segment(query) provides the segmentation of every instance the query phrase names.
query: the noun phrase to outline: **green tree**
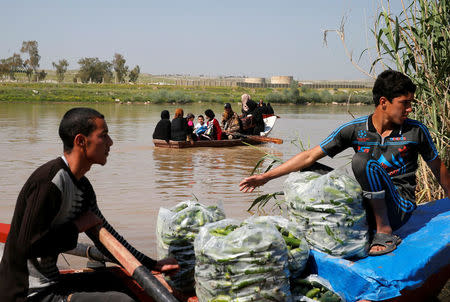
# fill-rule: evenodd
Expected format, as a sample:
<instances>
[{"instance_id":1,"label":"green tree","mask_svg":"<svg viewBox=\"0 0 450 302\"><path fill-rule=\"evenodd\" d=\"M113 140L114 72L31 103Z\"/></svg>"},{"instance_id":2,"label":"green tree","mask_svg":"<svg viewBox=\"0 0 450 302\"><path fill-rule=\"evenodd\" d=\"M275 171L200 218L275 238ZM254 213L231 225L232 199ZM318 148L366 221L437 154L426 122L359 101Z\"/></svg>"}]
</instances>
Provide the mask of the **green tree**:
<instances>
[{"instance_id":1,"label":"green tree","mask_svg":"<svg viewBox=\"0 0 450 302\"><path fill-rule=\"evenodd\" d=\"M40 56L38 50L38 42L36 41L23 41L21 51L23 53L28 53L29 57L24 63L32 69L35 74L37 73L37 69L39 66Z\"/></svg>"},{"instance_id":2,"label":"green tree","mask_svg":"<svg viewBox=\"0 0 450 302\"><path fill-rule=\"evenodd\" d=\"M291 102L299 103L300 102L300 98L298 97L300 96L298 86L298 82L293 80L290 86L289 90L287 94L288 97Z\"/></svg>"},{"instance_id":3,"label":"green tree","mask_svg":"<svg viewBox=\"0 0 450 302\"><path fill-rule=\"evenodd\" d=\"M37 73L38 81L42 81L46 78L47 74L48 73L44 70L41 70Z\"/></svg>"},{"instance_id":4,"label":"green tree","mask_svg":"<svg viewBox=\"0 0 450 302\"><path fill-rule=\"evenodd\" d=\"M58 62L59 63L52 62L53 67L56 69L56 73L58 82L63 82L66 71L69 64L66 59L63 59Z\"/></svg>"},{"instance_id":5,"label":"green tree","mask_svg":"<svg viewBox=\"0 0 450 302\"><path fill-rule=\"evenodd\" d=\"M24 70L24 63L21 57L20 58L20 54L14 53L13 56L9 57L10 58L2 59L0 62L0 69L2 74L5 75L9 75L10 80L15 80L15 73L18 72L23 72Z\"/></svg>"},{"instance_id":6,"label":"green tree","mask_svg":"<svg viewBox=\"0 0 450 302\"><path fill-rule=\"evenodd\" d=\"M128 70L128 66L125 65L126 61L122 55L117 53L114 56L113 63L112 61L115 73L116 71L116 79L118 83L124 83L125 81L125 77L127 76Z\"/></svg>"},{"instance_id":7,"label":"green tree","mask_svg":"<svg viewBox=\"0 0 450 302\"><path fill-rule=\"evenodd\" d=\"M92 82L99 83L105 82L106 83L110 82L113 77L112 67L112 63L105 61L101 61L97 58L81 58L78 62L80 69L77 75L78 78L80 78L81 82L84 83Z\"/></svg>"},{"instance_id":8,"label":"green tree","mask_svg":"<svg viewBox=\"0 0 450 302\"><path fill-rule=\"evenodd\" d=\"M130 71L129 76L130 82L136 83L140 73L140 68L138 64L137 66Z\"/></svg>"},{"instance_id":9,"label":"green tree","mask_svg":"<svg viewBox=\"0 0 450 302\"><path fill-rule=\"evenodd\" d=\"M4 59L0 59L0 77L2 77L3 79L4 76L9 74L9 67L6 63L5 61L7 60Z\"/></svg>"}]
</instances>

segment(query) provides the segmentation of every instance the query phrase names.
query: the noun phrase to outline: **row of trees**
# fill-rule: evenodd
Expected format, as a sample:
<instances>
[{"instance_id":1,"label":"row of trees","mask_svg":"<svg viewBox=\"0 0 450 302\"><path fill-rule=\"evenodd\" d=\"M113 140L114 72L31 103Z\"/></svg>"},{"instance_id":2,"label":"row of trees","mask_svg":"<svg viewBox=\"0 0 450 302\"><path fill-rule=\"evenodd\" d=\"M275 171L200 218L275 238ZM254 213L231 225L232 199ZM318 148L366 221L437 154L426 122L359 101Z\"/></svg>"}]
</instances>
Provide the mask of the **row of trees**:
<instances>
[{"instance_id":1,"label":"row of trees","mask_svg":"<svg viewBox=\"0 0 450 302\"><path fill-rule=\"evenodd\" d=\"M129 67L125 65L126 61L121 54L116 53L112 62L105 61L101 61L97 58L83 58L78 61L80 67L79 71L76 76L77 80L78 78L84 83L92 82L97 83L111 83L113 79L115 71L116 79L117 83L126 83L126 77L128 76L130 82L136 83L140 73L140 68L138 65L130 71L127 71Z\"/></svg>"},{"instance_id":2,"label":"row of trees","mask_svg":"<svg viewBox=\"0 0 450 302\"><path fill-rule=\"evenodd\" d=\"M127 60L120 54L116 53L112 62L105 61L101 61L97 58L83 58L78 61L80 68L73 80L77 83L78 79L83 83L87 83L91 82L98 83L112 83L114 76L114 72L116 77L115 80L116 83L125 83L127 78L133 83L137 82L140 72L140 68L138 65L129 71L129 67L125 65ZM30 81L41 81L45 79L48 74L43 70L38 70L40 58L37 41L23 41L20 52L28 55L28 58L24 60L19 53L14 53L10 58L0 59L0 77L8 77L12 80L16 80L16 73L25 73ZM52 62L52 65L55 69L58 82L63 82L69 65L67 59L61 59L58 63Z\"/></svg>"},{"instance_id":3,"label":"row of trees","mask_svg":"<svg viewBox=\"0 0 450 302\"><path fill-rule=\"evenodd\" d=\"M23 41L22 46L20 52L28 54L28 59L24 60L21 57L19 53L14 53L11 57L4 59L0 59L0 76L9 76L10 79L15 80L15 73L25 73L27 76L29 81L33 80L36 81L45 79L47 73L43 70L38 70L40 58L41 58L38 51L38 45L37 41Z\"/></svg>"}]
</instances>

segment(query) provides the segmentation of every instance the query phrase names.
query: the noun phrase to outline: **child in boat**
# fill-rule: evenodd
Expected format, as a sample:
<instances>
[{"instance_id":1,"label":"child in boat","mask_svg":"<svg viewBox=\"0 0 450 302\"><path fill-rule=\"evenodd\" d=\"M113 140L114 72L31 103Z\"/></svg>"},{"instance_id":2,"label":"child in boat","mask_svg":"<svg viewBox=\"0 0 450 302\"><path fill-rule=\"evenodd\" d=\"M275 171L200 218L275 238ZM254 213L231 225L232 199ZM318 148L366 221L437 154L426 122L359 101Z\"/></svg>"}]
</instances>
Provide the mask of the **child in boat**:
<instances>
[{"instance_id":1,"label":"child in boat","mask_svg":"<svg viewBox=\"0 0 450 302\"><path fill-rule=\"evenodd\" d=\"M189 112L186 116L187 124L187 140L196 140L198 136L194 135L194 122L193 122L195 117L194 114L190 113Z\"/></svg>"},{"instance_id":2,"label":"child in boat","mask_svg":"<svg viewBox=\"0 0 450 302\"><path fill-rule=\"evenodd\" d=\"M207 126L204 120L204 116L203 115L199 115L197 119L198 123L195 125L194 132L197 136L198 137L206 131L207 127Z\"/></svg>"},{"instance_id":3,"label":"child in boat","mask_svg":"<svg viewBox=\"0 0 450 302\"><path fill-rule=\"evenodd\" d=\"M416 85L405 75L399 72L391 70L386 70L377 77L373 89L373 100L375 104L375 110L371 115L358 118L337 128L331 135L314 148L301 152L280 166L265 173L243 179L240 184L240 191L251 192L257 187L263 185L270 180L295 171L301 171L311 166L318 160L327 155L332 157L351 146L356 152L352 160L352 166L355 177L362 187L370 233L373 234L368 254L373 256L386 254L394 250L402 240L392 232L407 222L416 207L415 196L416 179L415 174L418 167L418 154L422 156L444 190L445 194L449 197L450 189L450 176L449 172L439 157L427 127L418 121L406 118L412 111L412 106Z\"/></svg>"},{"instance_id":4,"label":"child in boat","mask_svg":"<svg viewBox=\"0 0 450 302\"><path fill-rule=\"evenodd\" d=\"M58 254L76 248L79 234L85 232L101 252L114 262L118 261L109 252L99 239L98 227L103 227L110 233L139 261L150 270L167 272L178 267L174 258L155 261L137 250L115 231L103 215L98 206L94 189L85 175L93 164L105 165L113 142L108 133L108 127L103 115L91 108L73 108L64 115L59 127L59 134L63 142L63 155L42 165L30 176L19 194L0 266L0 301L47 301L51 302L72 300L73 301L115 301L130 302L135 300L117 288L114 274L103 274L101 279L95 273L81 283L76 276L60 275L57 265Z\"/></svg>"},{"instance_id":5,"label":"child in boat","mask_svg":"<svg viewBox=\"0 0 450 302\"><path fill-rule=\"evenodd\" d=\"M203 135L202 133L202 137L212 140L221 140L222 136L222 131L219 123L216 118L215 120L215 115L213 111L211 109L207 109L205 112L205 116L207 117L207 129Z\"/></svg>"}]
</instances>

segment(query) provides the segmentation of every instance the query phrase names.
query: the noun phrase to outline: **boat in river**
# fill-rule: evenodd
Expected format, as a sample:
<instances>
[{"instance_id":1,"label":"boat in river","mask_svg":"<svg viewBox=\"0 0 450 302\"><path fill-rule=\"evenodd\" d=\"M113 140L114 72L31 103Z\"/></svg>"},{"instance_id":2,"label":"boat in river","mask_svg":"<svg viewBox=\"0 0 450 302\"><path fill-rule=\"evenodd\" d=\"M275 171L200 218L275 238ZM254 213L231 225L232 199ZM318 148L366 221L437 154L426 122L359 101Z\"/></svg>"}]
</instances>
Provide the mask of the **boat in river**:
<instances>
[{"instance_id":1,"label":"boat in river","mask_svg":"<svg viewBox=\"0 0 450 302\"><path fill-rule=\"evenodd\" d=\"M264 117L264 122L265 126L264 131L259 134L261 135L240 135L240 137L235 139L215 140L182 141L175 141L169 140L169 141L157 139L153 139L154 147L169 148L177 148L175 149L184 148L209 147L227 147L240 146L249 144L254 145L273 142L272 143L280 144L284 143L282 139L274 138L267 137L273 128L277 118L278 117L274 115Z\"/></svg>"},{"instance_id":2,"label":"boat in river","mask_svg":"<svg viewBox=\"0 0 450 302\"><path fill-rule=\"evenodd\" d=\"M154 139L153 140L155 147L168 148L186 148L207 147L227 147L240 146L248 144L252 145L264 143L265 142L244 138L240 139L215 140L184 141L169 141Z\"/></svg>"}]
</instances>

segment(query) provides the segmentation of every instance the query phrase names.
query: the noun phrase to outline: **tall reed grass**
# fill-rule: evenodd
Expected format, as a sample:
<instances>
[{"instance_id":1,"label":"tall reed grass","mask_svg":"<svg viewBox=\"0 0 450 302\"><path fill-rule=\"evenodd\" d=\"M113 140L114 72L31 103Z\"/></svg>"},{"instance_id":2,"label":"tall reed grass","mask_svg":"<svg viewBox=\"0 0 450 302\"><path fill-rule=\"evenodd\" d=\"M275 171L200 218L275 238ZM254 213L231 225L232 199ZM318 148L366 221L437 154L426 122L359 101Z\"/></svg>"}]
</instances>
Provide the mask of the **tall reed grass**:
<instances>
[{"instance_id":1,"label":"tall reed grass","mask_svg":"<svg viewBox=\"0 0 450 302\"><path fill-rule=\"evenodd\" d=\"M372 70L379 64L386 68L394 68L410 76L417 86L416 97L417 101L414 107L415 118L425 124L429 129L442 160L448 168L450 164L450 2L443 0L414 0L405 5L405 0L401 0L402 12L397 16L392 13L389 1L382 0L381 8L376 20L373 31L376 42L378 56L372 65ZM425 163L421 161L417 176L419 181L416 196L419 202L432 200L446 197Z\"/></svg>"}]
</instances>

